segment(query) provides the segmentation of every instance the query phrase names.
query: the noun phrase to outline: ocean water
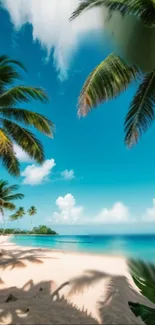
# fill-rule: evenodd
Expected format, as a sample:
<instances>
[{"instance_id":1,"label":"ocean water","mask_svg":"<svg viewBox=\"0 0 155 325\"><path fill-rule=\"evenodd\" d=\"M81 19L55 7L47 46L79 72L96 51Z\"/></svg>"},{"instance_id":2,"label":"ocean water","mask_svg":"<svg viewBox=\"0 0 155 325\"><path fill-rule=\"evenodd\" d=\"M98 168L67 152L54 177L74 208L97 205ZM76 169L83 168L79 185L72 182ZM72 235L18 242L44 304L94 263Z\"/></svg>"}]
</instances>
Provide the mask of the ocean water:
<instances>
[{"instance_id":1,"label":"ocean water","mask_svg":"<svg viewBox=\"0 0 155 325\"><path fill-rule=\"evenodd\" d=\"M21 236L12 236L11 241L21 246L28 246L35 247L50 248L60 250L75 252L80 252L101 254L116 255L122 255L126 257L136 258L155 262L155 235L127 235L123 236L113 235L97 235L67 236L69 235L63 236Z\"/></svg>"}]
</instances>

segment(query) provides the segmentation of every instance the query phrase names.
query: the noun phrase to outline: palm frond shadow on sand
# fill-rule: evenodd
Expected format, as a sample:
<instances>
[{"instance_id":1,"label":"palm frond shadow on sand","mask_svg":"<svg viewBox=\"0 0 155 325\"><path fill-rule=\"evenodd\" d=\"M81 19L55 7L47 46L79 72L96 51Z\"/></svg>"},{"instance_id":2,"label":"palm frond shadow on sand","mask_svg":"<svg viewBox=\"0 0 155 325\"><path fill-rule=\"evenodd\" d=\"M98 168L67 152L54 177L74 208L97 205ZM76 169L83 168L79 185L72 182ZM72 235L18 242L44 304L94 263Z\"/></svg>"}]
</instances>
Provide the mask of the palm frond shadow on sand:
<instances>
[{"instance_id":1,"label":"palm frond shadow on sand","mask_svg":"<svg viewBox=\"0 0 155 325\"><path fill-rule=\"evenodd\" d=\"M71 304L67 302L67 300L62 297L54 301L52 298L51 294L56 285L53 281L41 282L35 286L31 279L24 287L20 289L16 287L5 289L0 290L0 324L40 324L98 324L98 322L90 316L89 316L85 310L81 311ZM14 298L8 302L6 302L8 297L10 294Z\"/></svg>"},{"instance_id":2,"label":"palm frond shadow on sand","mask_svg":"<svg viewBox=\"0 0 155 325\"><path fill-rule=\"evenodd\" d=\"M49 257L45 256L44 252L40 249L27 249L23 250L17 249L19 250L14 249L16 250L2 250L0 254L0 269L4 269L8 267L9 267L12 269L17 268L21 268L26 267L26 262L36 263L37 264L41 264L43 263L42 259L54 258L55 259L57 257Z\"/></svg>"},{"instance_id":3,"label":"palm frond shadow on sand","mask_svg":"<svg viewBox=\"0 0 155 325\"><path fill-rule=\"evenodd\" d=\"M155 307L151 302L132 287L128 280L125 276L113 276L106 273L94 270L87 270L84 274L69 281L63 284L53 293L53 297L59 293L65 285L69 285L68 297L82 293L90 287L94 285L99 281L103 286L102 280L105 279L107 280L106 288L103 288L104 295L100 297L99 301L97 302L97 306L99 319L101 324L112 324L121 325L144 324L140 318L136 318L132 312L129 307L128 302L137 302L145 305L151 307Z\"/></svg>"}]
</instances>

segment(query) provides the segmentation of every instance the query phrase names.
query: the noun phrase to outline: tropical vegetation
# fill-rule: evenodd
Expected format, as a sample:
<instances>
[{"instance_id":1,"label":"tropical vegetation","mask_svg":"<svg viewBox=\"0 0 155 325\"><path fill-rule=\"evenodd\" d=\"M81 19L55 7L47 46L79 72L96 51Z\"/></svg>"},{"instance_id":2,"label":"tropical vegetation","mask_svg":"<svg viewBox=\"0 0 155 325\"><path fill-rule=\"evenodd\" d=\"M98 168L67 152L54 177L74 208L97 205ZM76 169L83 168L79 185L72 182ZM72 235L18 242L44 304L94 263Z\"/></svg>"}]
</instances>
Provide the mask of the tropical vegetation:
<instances>
[{"instance_id":1,"label":"tropical vegetation","mask_svg":"<svg viewBox=\"0 0 155 325\"><path fill-rule=\"evenodd\" d=\"M4 230L3 228L4 234L6 225L5 211L12 211L16 209L16 206L14 201L19 200L17 199L21 199L25 196L21 193L18 193L19 186L17 185L9 185L7 181L1 180L0 181L0 213L1 213L4 224Z\"/></svg>"},{"instance_id":2,"label":"tropical vegetation","mask_svg":"<svg viewBox=\"0 0 155 325\"><path fill-rule=\"evenodd\" d=\"M125 144L129 147L137 143L140 137L150 126L154 119L155 91L155 69L146 73L141 72L138 66L131 66L121 57L113 53L112 53L93 70L88 77L83 87L79 97L78 106L78 112L79 116L85 116L95 107L101 103L116 97L134 81L138 81L138 88L131 102L125 121ZM123 15L133 15L151 30L151 28L155 27L155 5L153 0L82 0L77 8L73 13L70 20L74 19L87 10L96 7L107 7L109 10L109 20L112 13L117 11Z\"/></svg>"},{"instance_id":3,"label":"tropical vegetation","mask_svg":"<svg viewBox=\"0 0 155 325\"><path fill-rule=\"evenodd\" d=\"M31 227L32 229L32 225L33 219L32 218L37 212L37 210L35 206L32 206L28 209L28 213L31 218Z\"/></svg>"},{"instance_id":4,"label":"tropical vegetation","mask_svg":"<svg viewBox=\"0 0 155 325\"><path fill-rule=\"evenodd\" d=\"M151 263L146 263L142 261L130 261L129 264L131 274L134 281L137 286L142 294L147 298L154 304L155 304L155 265ZM132 311L135 315L137 317L141 317L141 318L146 325L153 325L155 322L155 308L151 308L147 306L137 303L129 302L129 305Z\"/></svg>"},{"instance_id":5,"label":"tropical vegetation","mask_svg":"<svg viewBox=\"0 0 155 325\"><path fill-rule=\"evenodd\" d=\"M46 102L48 98L46 94L42 88L33 87L14 84L21 78L16 68L20 68L25 71L27 70L24 67L19 61L13 60L4 55L0 57L0 115L1 119L0 126L0 159L3 164L10 174L17 176L20 174L20 165L14 149L14 143L21 147L26 153L38 163L41 164L44 160L44 151L41 143L32 132L23 126L23 124L29 127L33 127L42 133L52 138L53 123L44 116L35 112L19 107L17 106L23 103L29 103L31 99L38 100L42 102Z\"/></svg>"},{"instance_id":6,"label":"tropical vegetation","mask_svg":"<svg viewBox=\"0 0 155 325\"><path fill-rule=\"evenodd\" d=\"M6 210L11 211L15 210L16 206L14 202L16 200L21 199L25 196L21 193L18 193L19 186L17 185L9 185L7 181L1 180L0 181L0 211L3 217L4 215L4 211Z\"/></svg>"},{"instance_id":7,"label":"tropical vegetation","mask_svg":"<svg viewBox=\"0 0 155 325\"><path fill-rule=\"evenodd\" d=\"M27 230L23 230L14 228L6 228L5 230L5 234L7 235L14 234L29 235L29 234L36 235L57 235L57 233L53 230L44 225L42 225L38 227L34 227L31 231ZM0 235L4 234L4 228L0 228Z\"/></svg>"}]
</instances>

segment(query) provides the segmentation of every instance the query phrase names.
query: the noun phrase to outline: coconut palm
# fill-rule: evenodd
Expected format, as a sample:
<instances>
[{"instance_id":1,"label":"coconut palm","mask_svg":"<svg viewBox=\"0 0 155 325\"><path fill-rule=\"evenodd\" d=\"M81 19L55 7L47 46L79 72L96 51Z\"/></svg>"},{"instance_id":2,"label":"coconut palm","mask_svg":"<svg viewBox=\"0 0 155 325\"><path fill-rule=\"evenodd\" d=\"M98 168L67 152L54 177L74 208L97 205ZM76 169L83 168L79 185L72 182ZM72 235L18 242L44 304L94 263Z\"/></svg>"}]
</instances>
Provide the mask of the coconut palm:
<instances>
[{"instance_id":1,"label":"coconut palm","mask_svg":"<svg viewBox=\"0 0 155 325\"><path fill-rule=\"evenodd\" d=\"M28 211L28 213L31 218L31 228L32 230L32 225L33 221L32 218L37 212L37 210L35 206L31 206Z\"/></svg>"},{"instance_id":2,"label":"coconut palm","mask_svg":"<svg viewBox=\"0 0 155 325\"><path fill-rule=\"evenodd\" d=\"M48 98L43 89L20 85L13 86L14 82L19 80L20 76L16 70L16 67L20 67L21 69L26 70L20 62L11 59L5 55L0 57L0 114L1 118L0 125L0 159L3 164L11 174L16 176L20 174L20 169L19 162L14 150L14 142L22 148L26 153L40 164L44 161L44 151L41 143L32 132L25 128L21 124L34 127L39 131L48 136L52 136L52 129L53 125L52 122L42 115L16 106L22 102L27 104L31 99L38 100L42 102L46 102Z\"/></svg>"},{"instance_id":3,"label":"coconut palm","mask_svg":"<svg viewBox=\"0 0 155 325\"><path fill-rule=\"evenodd\" d=\"M17 211L12 215L10 216L10 220L13 221L18 221L16 220L20 221L21 217L22 219L25 214L25 210L24 207L19 207Z\"/></svg>"},{"instance_id":4,"label":"coconut palm","mask_svg":"<svg viewBox=\"0 0 155 325\"><path fill-rule=\"evenodd\" d=\"M112 53L91 72L86 81L79 97L78 108L78 112L79 116L84 116L95 107L100 104L117 96L130 85L130 83L137 79L139 86L130 105L125 121L125 142L128 147L130 147L138 141L143 132L147 130L154 119L155 93L155 69L146 73L141 73L139 67L127 64L126 61L114 53ZM148 27L155 27L155 4L153 0L84 0L80 2L78 8L72 13L71 20L75 18L88 9L99 6L103 6L108 8L110 12L117 11L124 15L132 15L137 17L137 20L141 20L144 25ZM133 47L131 43L129 47Z\"/></svg>"},{"instance_id":5,"label":"coconut palm","mask_svg":"<svg viewBox=\"0 0 155 325\"><path fill-rule=\"evenodd\" d=\"M16 193L16 192L19 188L19 186L17 185L13 185L9 186L7 181L1 180L0 181L0 212L3 218L4 222L4 231L5 233L6 222L4 214L5 209L6 211L11 211L15 210L16 206L14 202L16 200L21 199L25 196L24 195L20 193Z\"/></svg>"}]
</instances>

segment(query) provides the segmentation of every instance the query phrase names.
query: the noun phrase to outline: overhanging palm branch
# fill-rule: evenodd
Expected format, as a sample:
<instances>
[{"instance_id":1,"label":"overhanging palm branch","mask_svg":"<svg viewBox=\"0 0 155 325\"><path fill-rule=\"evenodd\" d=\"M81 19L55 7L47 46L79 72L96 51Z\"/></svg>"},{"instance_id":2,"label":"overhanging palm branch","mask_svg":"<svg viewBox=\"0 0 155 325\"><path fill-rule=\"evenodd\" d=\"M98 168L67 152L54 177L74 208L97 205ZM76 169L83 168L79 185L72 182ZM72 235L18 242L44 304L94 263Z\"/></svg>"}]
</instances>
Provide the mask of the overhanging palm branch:
<instances>
[{"instance_id":1,"label":"overhanging palm branch","mask_svg":"<svg viewBox=\"0 0 155 325\"><path fill-rule=\"evenodd\" d=\"M12 106L17 104L20 102L28 102L32 99L39 100L43 102L47 100L47 96L41 88L37 88L24 86L17 86L5 91L4 93L0 94L0 106L3 107L12 107Z\"/></svg>"},{"instance_id":2,"label":"overhanging palm branch","mask_svg":"<svg viewBox=\"0 0 155 325\"><path fill-rule=\"evenodd\" d=\"M28 153L28 155L34 159L39 163L42 163L44 160L44 151L41 143L31 132L17 124L8 120L3 119L3 125L4 129L9 135L24 151Z\"/></svg>"},{"instance_id":3,"label":"overhanging palm branch","mask_svg":"<svg viewBox=\"0 0 155 325\"><path fill-rule=\"evenodd\" d=\"M77 17L81 14L88 10L96 7L103 6L108 8L110 12L117 11L119 11L121 14L134 15L139 19L146 25L150 27L151 27L155 26L155 4L153 0L81 0L78 7L77 8L72 14L70 20L72 20Z\"/></svg>"},{"instance_id":4,"label":"overhanging palm branch","mask_svg":"<svg viewBox=\"0 0 155 325\"><path fill-rule=\"evenodd\" d=\"M135 283L139 289L142 294L146 297L153 303L155 303L155 265L151 263L146 263L142 261L135 261L131 260L129 263L129 268L133 279ZM143 321L148 325L152 325L154 324L155 316L155 309L140 303L135 303L130 300L129 305L132 311L136 317L140 316Z\"/></svg>"},{"instance_id":5,"label":"overhanging palm branch","mask_svg":"<svg viewBox=\"0 0 155 325\"><path fill-rule=\"evenodd\" d=\"M48 136L52 137L53 123L44 116L34 112L29 111L25 109L15 108L15 105L19 104L20 102L24 102L28 103L31 99L38 100L45 102L48 98L43 90L44 89L18 85L20 86L11 87L13 82L20 78L20 77L14 66L14 65L19 67L25 70L23 66L20 62L10 59L6 56L0 56L0 158L4 165L12 175L18 176L20 173L20 168L19 163L13 148L13 140L26 152L39 163L42 163L44 160L44 153L43 148L39 140L29 131L24 128L20 123L30 126L35 127L39 131Z\"/></svg>"},{"instance_id":6,"label":"overhanging palm branch","mask_svg":"<svg viewBox=\"0 0 155 325\"><path fill-rule=\"evenodd\" d=\"M13 144L11 140L8 136L4 129L1 128L0 131L0 158L4 166L5 167L6 167L10 174L17 176L19 175L20 171L19 161L18 160L16 156L13 148Z\"/></svg>"},{"instance_id":7,"label":"overhanging palm branch","mask_svg":"<svg viewBox=\"0 0 155 325\"><path fill-rule=\"evenodd\" d=\"M138 70L136 68L127 66L127 64L118 56L114 54L110 54L107 58L98 65L89 76L86 81L84 85L79 98L78 109L78 114L81 116L85 116L91 110L99 104L107 100L114 98L127 88L132 81L135 80L138 74Z\"/></svg>"},{"instance_id":8,"label":"overhanging palm branch","mask_svg":"<svg viewBox=\"0 0 155 325\"><path fill-rule=\"evenodd\" d=\"M143 132L147 131L154 119L155 115L154 113L155 97L155 71L152 71L152 72L146 75L143 80L138 89L137 93L136 93L130 106L130 108L125 121L125 141L127 145L129 147L136 143Z\"/></svg>"}]
</instances>

